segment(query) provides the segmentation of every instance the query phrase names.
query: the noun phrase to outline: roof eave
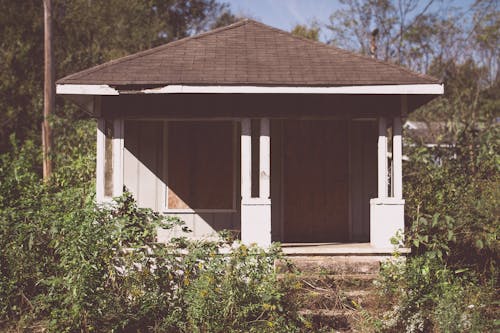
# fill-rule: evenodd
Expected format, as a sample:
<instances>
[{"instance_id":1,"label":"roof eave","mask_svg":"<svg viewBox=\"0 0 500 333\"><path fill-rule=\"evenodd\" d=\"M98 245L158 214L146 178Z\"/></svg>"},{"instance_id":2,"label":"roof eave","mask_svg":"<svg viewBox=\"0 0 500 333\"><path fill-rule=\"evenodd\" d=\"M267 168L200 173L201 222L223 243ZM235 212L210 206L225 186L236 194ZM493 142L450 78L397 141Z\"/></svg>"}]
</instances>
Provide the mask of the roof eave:
<instances>
[{"instance_id":1,"label":"roof eave","mask_svg":"<svg viewBox=\"0 0 500 333\"><path fill-rule=\"evenodd\" d=\"M58 95L91 95L104 96L128 94L238 94L349 94L372 95L442 95L444 92L444 84L430 83L428 84L375 85L362 85L340 86L321 87L311 86L260 86L238 85L168 85L156 88L144 88L137 90L121 90L112 86L103 84L57 84L56 91Z\"/></svg>"}]
</instances>

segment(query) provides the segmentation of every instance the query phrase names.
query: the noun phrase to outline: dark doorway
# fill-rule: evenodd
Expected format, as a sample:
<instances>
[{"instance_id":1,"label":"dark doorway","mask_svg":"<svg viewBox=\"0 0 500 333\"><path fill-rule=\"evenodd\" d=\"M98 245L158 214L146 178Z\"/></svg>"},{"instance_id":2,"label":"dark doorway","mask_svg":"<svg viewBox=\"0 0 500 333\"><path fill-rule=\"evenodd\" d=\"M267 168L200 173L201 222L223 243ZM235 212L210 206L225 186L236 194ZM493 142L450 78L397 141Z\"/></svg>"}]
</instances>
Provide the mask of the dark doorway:
<instances>
[{"instance_id":1,"label":"dark doorway","mask_svg":"<svg viewBox=\"0 0 500 333\"><path fill-rule=\"evenodd\" d=\"M346 242L349 238L348 231L349 187L348 120L286 120L284 124L283 143L283 179L284 183L283 204L284 242Z\"/></svg>"}]
</instances>

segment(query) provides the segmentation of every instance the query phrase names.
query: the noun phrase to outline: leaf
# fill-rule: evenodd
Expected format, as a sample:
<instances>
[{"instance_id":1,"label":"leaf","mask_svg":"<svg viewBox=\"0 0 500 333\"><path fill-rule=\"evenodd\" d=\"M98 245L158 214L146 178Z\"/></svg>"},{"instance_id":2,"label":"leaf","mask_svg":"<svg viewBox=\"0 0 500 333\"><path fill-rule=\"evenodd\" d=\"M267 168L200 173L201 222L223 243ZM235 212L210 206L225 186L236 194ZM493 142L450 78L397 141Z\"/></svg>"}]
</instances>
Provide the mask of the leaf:
<instances>
[{"instance_id":1,"label":"leaf","mask_svg":"<svg viewBox=\"0 0 500 333\"><path fill-rule=\"evenodd\" d=\"M435 214L434 215L432 221L432 227L436 227L437 226L439 222L440 215L441 214L437 213Z\"/></svg>"},{"instance_id":2,"label":"leaf","mask_svg":"<svg viewBox=\"0 0 500 333\"><path fill-rule=\"evenodd\" d=\"M429 225L428 224L428 222L426 218L422 217L421 216L419 223L425 226Z\"/></svg>"},{"instance_id":3,"label":"leaf","mask_svg":"<svg viewBox=\"0 0 500 333\"><path fill-rule=\"evenodd\" d=\"M34 242L34 238L33 234L30 234L29 237L28 244L28 248L31 252Z\"/></svg>"}]
</instances>

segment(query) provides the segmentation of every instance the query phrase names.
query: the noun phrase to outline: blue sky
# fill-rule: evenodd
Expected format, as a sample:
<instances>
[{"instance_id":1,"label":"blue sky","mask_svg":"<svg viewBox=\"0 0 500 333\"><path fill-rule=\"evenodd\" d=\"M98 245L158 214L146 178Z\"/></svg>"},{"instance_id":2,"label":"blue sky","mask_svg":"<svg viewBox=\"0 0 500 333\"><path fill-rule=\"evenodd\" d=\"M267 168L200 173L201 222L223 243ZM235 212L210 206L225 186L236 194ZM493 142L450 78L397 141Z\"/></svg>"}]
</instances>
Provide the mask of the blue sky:
<instances>
[{"instance_id":1,"label":"blue sky","mask_svg":"<svg viewBox=\"0 0 500 333\"><path fill-rule=\"evenodd\" d=\"M250 17L269 25L285 30L289 31L297 24L310 24L314 19L320 23L327 23L332 12L342 7L338 1L332 0L221 0L230 5L232 11L238 15ZM474 2L474 0L435 0L435 8L442 6L451 4L457 6L467 6ZM326 35L322 35L322 40L325 40ZM422 0L422 4L427 2Z\"/></svg>"}]
</instances>

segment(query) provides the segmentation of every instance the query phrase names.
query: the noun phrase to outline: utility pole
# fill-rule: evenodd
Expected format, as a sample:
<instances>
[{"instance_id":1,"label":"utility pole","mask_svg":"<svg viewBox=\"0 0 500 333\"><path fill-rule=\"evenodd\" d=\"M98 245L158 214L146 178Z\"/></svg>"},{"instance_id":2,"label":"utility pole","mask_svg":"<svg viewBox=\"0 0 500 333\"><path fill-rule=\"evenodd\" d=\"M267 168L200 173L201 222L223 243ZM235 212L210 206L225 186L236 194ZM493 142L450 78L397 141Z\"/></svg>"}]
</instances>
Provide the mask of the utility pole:
<instances>
[{"instance_id":1,"label":"utility pole","mask_svg":"<svg viewBox=\"0 0 500 333\"><path fill-rule=\"evenodd\" d=\"M43 162L43 177L44 181L48 180L52 172L52 162L51 160L52 144L51 130L49 120L50 115L54 109L55 105L54 66L53 68L52 17L52 0L43 0L44 6L44 107L42 127Z\"/></svg>"}]
</instances>

